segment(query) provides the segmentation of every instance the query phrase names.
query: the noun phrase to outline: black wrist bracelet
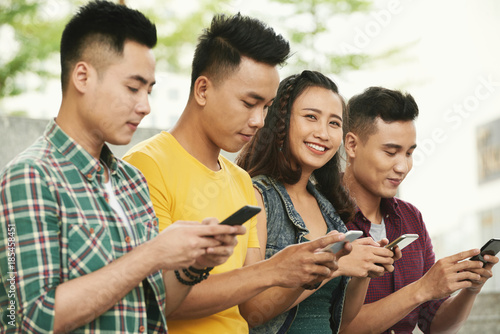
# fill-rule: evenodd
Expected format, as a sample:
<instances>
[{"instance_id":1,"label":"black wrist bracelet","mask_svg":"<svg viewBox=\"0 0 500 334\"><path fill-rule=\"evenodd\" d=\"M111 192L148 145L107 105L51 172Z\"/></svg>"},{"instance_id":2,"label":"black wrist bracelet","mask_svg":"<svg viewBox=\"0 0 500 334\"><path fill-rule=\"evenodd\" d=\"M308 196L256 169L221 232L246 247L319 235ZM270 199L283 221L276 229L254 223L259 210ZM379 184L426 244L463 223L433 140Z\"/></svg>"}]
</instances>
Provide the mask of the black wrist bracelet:
<instances>
[{"instance_id":1,"label":"black wrist bracelet","mask_svg":"<svg viewBox=\"0 0 500 334\"><path fill-rule=\"evenodd\" d=\"M194 275L189 271L185 269L182 269L182 270L185 275L185 276L194 281L199 279L202 276L198 275Z\"/></svg>"},{"instance_id":2,"label":"black wrist bracelet","mask_svg":"<svg viewBox=\"0 0 500 334\"><path fill-rule=\"evenodd\" d=\"M197 281L193 280L194 281L187 281L182 278L179 272L180 271L175 270L174 272L177 279L181 284L185 285L192 286L200 282L201 282L201 280Z\"/></svg>"},{"instance_id":3,"label":"black wrist bracelet","mask_svg":"<svg viewBox=\"0 0 500 334\"><path fill-rule=\"evenodd\" d=\"M210 272L213 268L214 267L208 267L204 269L197 269L191 266L188 269L192 272L199 275L205 274Z\"/></svg>"}]
</instances>

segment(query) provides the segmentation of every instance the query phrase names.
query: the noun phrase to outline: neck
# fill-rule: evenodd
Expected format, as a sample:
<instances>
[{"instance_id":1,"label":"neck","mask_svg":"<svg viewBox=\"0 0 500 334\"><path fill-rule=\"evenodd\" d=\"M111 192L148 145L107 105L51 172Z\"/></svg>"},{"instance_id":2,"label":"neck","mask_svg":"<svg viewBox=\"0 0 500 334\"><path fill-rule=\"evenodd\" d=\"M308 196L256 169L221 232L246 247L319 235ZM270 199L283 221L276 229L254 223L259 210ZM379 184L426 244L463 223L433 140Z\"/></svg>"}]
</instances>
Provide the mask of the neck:
<instances>
[{"instance_id":1,"label":"neck","mask_svg":"<svg viewBox=\"0 0 500 334\"><path fill-rule=\"evenodd\" d=\"M309 194L307 190L307 186L309 179L311 175L310 173L302 173L300 180L297 183L293 184L285 184L285 187L288 193L291 197L299 198L303 196L309 196Z\"/></svg>"},{"instance_id":2,"label":"neck","mask_svg":"<svg viewBox=\"0 0 500 334\"><path fill-rule=\"evenodd\" d=\"M369 191L362 185L358 181L354 176L350 167L347 167L344 174L343 179L344 186L348 189L350 195L355 201L358 207L366 218L367 218L373 223L380 224L382 216L380 206L381 201L381 197L375 195Z\"/></svg>"},{"instance_id":3,"label":"neck","mask_svg":"<svg viewBox=\"0 0 500 334\"><path fill-rule=\"evenodd\" d=\"M220 170L220 166L218 161L220 152L220 148L215 145L205 134L203 128L200 123L193 120L194 116L189 115L189 112L186 108L175 126L169 131L185 150L209 169L216 171Z\"/></svg>"},{"instance_id":4,"label":"neck","mask_svg":"<svg viewBox=\"0 0 500 334\"><path fill-rule=\"evenodd\" d=\"M99 159L105 141L99 133L94 133L86 130L84 120L79 118L79 113L75 109L70 107L63 101L58 114L55 120L59 127L70 137L81 146L96 159Z\"/></svg>"}]
</instances>

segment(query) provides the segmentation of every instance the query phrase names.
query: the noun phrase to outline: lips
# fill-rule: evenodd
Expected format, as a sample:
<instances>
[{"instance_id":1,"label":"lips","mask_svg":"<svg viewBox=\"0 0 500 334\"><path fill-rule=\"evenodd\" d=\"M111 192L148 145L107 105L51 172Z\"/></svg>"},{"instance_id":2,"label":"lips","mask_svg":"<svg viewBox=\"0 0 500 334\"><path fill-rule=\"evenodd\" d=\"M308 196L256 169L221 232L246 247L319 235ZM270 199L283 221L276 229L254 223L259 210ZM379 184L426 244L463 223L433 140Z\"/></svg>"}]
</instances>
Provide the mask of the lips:
<instances>
[{"instance_id":1,"label":"lips","mask_svg":"<svg viewBox=\"0 0 500 334\"><path fill-rule=\"evenodd\" d=\"M395 186L399 186L401 184L402 180L403 179L388 178L389 182L393 185Z\"/></svg>"},{"instance_id":2,"label":"lips","mask_svg":"<svg viewBox=\"0 0 500 334\"><path fill-rule=\"evenodd\" d=\"M240 135L243 139L243 140L248 142L249 141L253 138L254 134L246 134L240 133Z\"/></svg>"},{"instance_id":3,"label":"lips","mask_svg":"<svg viewBox=\"0 0 500 334\"><path fill-rule=\"evenodd\" d=\"M131 129L135 131L137 128L139 124L139 122L127 122L127 124Z\"/></svg>"}]
</instances>

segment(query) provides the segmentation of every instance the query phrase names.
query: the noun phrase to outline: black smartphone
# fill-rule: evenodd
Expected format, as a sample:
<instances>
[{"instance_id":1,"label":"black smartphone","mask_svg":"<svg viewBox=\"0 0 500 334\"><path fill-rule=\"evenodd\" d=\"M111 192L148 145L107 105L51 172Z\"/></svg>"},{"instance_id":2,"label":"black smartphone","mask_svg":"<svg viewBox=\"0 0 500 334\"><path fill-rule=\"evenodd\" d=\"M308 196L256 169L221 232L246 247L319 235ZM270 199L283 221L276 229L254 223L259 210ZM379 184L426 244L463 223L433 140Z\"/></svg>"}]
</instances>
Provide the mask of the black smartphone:
<instances>
[{"instance_id":1,"label":"black smartphone","mask_svg":"<svg viewBox=\"0 0 500 334\"><path fill-rule=\"evenodd\" d=\"M241 225L257 214L261 211L261 208L257 206L249 205L245 205L220 223L221 224L230 225L232 226L237 225Z\"/></svg>"},{"instance_id":2,"label":"black smartphone","mask_svg":"<svg viewBox=\"0 0 500 334\"><path fill-rule=\"evenodd\" d=\"M485 244L481 249L481 251L479 255L474 256L470 258L470 260L483 262L483 266L487 263L482 256L486 255L490 255L495 256L500 250L500 239L498 238L494 238L492 239L491 239L487 242Z\"/></svg>"}]
</instances>

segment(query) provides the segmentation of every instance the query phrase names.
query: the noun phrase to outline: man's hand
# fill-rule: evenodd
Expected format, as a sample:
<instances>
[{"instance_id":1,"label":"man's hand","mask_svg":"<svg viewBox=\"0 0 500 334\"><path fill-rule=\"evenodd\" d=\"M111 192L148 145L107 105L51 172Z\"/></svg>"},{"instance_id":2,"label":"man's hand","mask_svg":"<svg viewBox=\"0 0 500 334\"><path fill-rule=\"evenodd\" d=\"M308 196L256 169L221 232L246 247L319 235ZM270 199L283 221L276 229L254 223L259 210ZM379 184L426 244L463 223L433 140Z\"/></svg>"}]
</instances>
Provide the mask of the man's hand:
<instances>
[{"instance_id":1,"label":"man's hand","mask_svg":"<svg viewBox=\"0 0 500 334\"><path fill-rule=\"evenodd\" d=\"M211 218L201 224L197 222L177 221L160 233L157 237L150 241L159 260L158 269L171 270L190 267L188 266L195 265L199 268L212 267L225 262L232 253L237 242L236 235L244 234L246 230L244 226L237 226L219 225L217 219Z\"/></svg>"},{"instance_id":2,"label":"man's hand","mask_svg":"<svg viewBox=\"0 0 500 334\"><path fill-rule=\"evenodd\" d=\"M487 280L493 276L492 270L493 266L499 262L499 258L495 256L489 255L483 255L483 259L488 262L482 268L478 269L471 269L470 272L480 275L480 280L471 280L472 286L467 288L468 291L476 294L480 292L484 284ZM473 262L479 262L478 260Z\"/></svg>"},{"instance_id":3,"label":"man's hand","mask_svg":"<svg viewBox=\"0 0 500 334\"><path fill-rule=\"evenodd\" d=\"M394 262L402 258L402 253L399 247L399 246L396 245L392 250L393 254L393 258L392 256ZM387 238L383 238L378 242L381 247L384 247L389 244L389 240ZM385 265L384 264L384 268L389 272L392 272L394 269Z\"/></svg>"},{"instance_id":4,"label":"man's hand","mask_svg":"<svg viewBox=\"0 0 500 334\"><path fill-rule=\"evenodd\" d=\"M477 282L481 280L481 275L477 273L482 267L482 262L478 261L463 261L473 256L479 254L479 249L472 249L441 259L435 263L423 277L417 281L420 286L418 290L421 294L422 301L424 302L429 300L445 298L458 290L472 287L475 281Z\"/></svg>"},{"instance_id":5,"label":"man's hand","mask_svg":"<svg viewBox=\"0 0 500 334\"><path fill-rule=\"evenodd\" d=\"M238 241L236 236L245 234L246 229L242 226L235 225L237 230L231 234L220 234L214 235L214 239L219 241L220 245L212 247L206 249L206 254L200 255L196 260L196 262L193 266L197 268L213 267L224 263L233 254L234 248L237 245ZM214 218L207 218L202 221L201 225L210 225L214 226L219 224L218 220Z\"/></svg>"},{"instance_id":6,"label":"man's hand","mask_svg":"<svg viewBox=\"0 0 500 334\"><path fill-rule=\"evenodd\" d=\"M341 241L345 238L344 234L335 231L328 234L315 240L304 243L291 245L283 249L268 260L273 267L276 276L274 285L289 288L312 285L332 276L338 268L336 259L336 255L330 252L322 251L323 248L333 243ZM349 247L344 251L348 251Z\"/></svg>"},{"instance_id":7,"label":"man's hand","mask_svg":"<svg viewBox=\"0 0 500 334\"><path fill-rule=\"evenodd\" d=\"M344 276L359 277L378 277L383 275L387 271L391 272L394 270L393 263L393 252L381 246L370 237L366 237L352 242L352 250L350 254L341 258L339 261L339 270Z\"/></svg>"}]
</instances>

